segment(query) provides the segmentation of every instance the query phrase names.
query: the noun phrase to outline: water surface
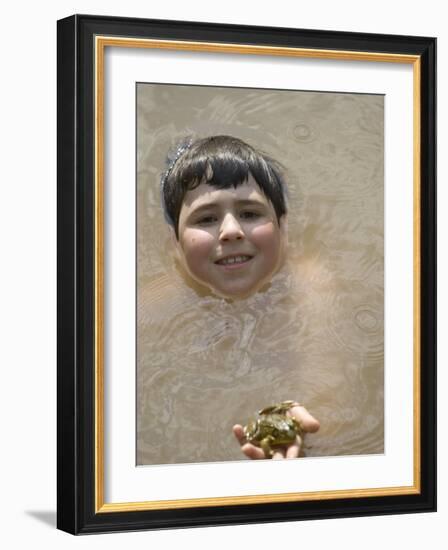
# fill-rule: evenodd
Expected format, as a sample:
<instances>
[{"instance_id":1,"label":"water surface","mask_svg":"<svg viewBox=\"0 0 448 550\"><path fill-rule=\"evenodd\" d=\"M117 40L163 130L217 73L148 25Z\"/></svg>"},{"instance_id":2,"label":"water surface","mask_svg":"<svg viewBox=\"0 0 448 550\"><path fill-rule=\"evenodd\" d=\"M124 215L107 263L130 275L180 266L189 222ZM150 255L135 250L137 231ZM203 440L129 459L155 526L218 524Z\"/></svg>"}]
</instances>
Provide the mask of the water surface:
<instances>
[{"instance_id":1,"label":"water surface","mask_svg":"<svg viewBox=\"0 0 448 550\"><path fill-rule=\"evenodd\" d=\"M322 423L319 433L307 436L305 456L327 456L382 453L384 449L384 383L383 96L373 95L263 90L171 85L138 84L137 95L137 465L245 460L231 431L234 423L245 423L256 410L275 402L291 398L304 404ZM167 151L176 140L192 132L200 137L216 134L234 135L265 151L285 166L289 192L288 261L266 289L245 300L231 302L195 288L176 267L170 236L161 212L159 182Z\"/></svg>"}]
</instances>

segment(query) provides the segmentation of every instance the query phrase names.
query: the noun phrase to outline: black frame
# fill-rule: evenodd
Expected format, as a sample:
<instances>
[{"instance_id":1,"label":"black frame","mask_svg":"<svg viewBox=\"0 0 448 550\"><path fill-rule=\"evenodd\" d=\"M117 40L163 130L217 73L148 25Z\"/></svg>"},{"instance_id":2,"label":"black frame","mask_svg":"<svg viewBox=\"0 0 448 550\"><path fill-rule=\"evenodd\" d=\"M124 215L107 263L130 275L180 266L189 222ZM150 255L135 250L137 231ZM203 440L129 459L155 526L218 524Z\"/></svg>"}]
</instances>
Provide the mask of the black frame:
<instances>
[{"instance_id":1,"label":"black frame","mask_svg":"<svg viewBox=\"0 0 448 550\"><path fill-rule=\"evenodd\" d=\"M58 247L58 418L57 527L73 534L149 529L253 523L435 511L436 507L436 139L436 39L432 38L200 23L77 15L58 21ZM421 493L417 494L310 501L125 512L95 513L94 422L94 229L94 63L93 48L95 35L201 41L206 42L298 47L302 48L418 55L421 62L421 324Z\"/></svg>"}]
</instances>

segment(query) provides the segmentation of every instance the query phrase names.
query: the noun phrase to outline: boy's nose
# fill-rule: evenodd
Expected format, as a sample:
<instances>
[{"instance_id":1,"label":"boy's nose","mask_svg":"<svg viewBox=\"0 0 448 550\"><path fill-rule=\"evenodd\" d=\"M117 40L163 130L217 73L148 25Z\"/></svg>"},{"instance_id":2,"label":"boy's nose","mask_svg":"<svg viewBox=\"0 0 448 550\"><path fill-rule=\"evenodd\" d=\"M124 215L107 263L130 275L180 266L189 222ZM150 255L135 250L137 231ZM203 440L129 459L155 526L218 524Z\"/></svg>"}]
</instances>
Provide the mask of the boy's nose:
<instances>
[{"instance_id":1,"label":"boy's nose","mask_svg":"<svg viewBox=\"0 0 448 550\"><path fill-rule=\"evenodd\" d=\"M221 241L234 240L238 240L244 238L244 233L240 224L233 214L227 214L224 218L220 228L219 238Z\"/></svg>"}]
</instances>

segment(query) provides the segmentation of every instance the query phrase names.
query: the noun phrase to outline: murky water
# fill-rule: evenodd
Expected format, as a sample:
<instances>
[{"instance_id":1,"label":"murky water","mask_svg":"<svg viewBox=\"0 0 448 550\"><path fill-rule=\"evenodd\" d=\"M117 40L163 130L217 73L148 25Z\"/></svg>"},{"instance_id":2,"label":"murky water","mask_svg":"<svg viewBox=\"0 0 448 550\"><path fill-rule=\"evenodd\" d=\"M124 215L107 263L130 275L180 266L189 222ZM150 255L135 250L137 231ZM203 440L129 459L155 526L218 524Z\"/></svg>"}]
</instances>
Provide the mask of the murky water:
<instances>
[{"instance_id":1,"label":"murky water","mask_svg":"<svg viewBox=\"0 0 448 550\"><path fill-rule=\"evenodd\" d=\"M138 270L137 285L137 464L156 464L245 460L230 429L236 423L244 423L255 411L271 403L288 399L300 400L322 424L319 433L307 436L305 455L312 456L382 453L384 448L383 195L383 96L140 84L137 93L138 184L137 207ZM285 166L289 190L288 261L266 290L241 301L230 302L199 290L177 268L169 235L160 206L159 182L167 151L178 138L192 132L200 137L215 134L235 135L270 154Z\"/></svg>"}]
</instances>

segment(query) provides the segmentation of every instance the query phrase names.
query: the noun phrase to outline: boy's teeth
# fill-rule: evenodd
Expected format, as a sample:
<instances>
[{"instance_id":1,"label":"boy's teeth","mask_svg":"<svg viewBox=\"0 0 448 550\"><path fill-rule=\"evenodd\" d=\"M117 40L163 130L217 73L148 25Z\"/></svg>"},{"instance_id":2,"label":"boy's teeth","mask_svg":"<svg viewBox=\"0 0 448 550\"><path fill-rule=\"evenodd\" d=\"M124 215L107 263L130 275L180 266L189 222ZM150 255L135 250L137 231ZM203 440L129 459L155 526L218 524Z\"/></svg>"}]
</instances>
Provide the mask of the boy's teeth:
<instances>
[{"instance_id":1,"label":"boy's teeth","mask_svg":"<svg viewBox=\"0 0 448 550\"><path fill-rule=\"evenodd\" d=\"M219 264L227 265L241 262L246 261L251 258L248 256L235 256L233 257L225 258L218 261Z\"/></svg>"}]
</instances>

